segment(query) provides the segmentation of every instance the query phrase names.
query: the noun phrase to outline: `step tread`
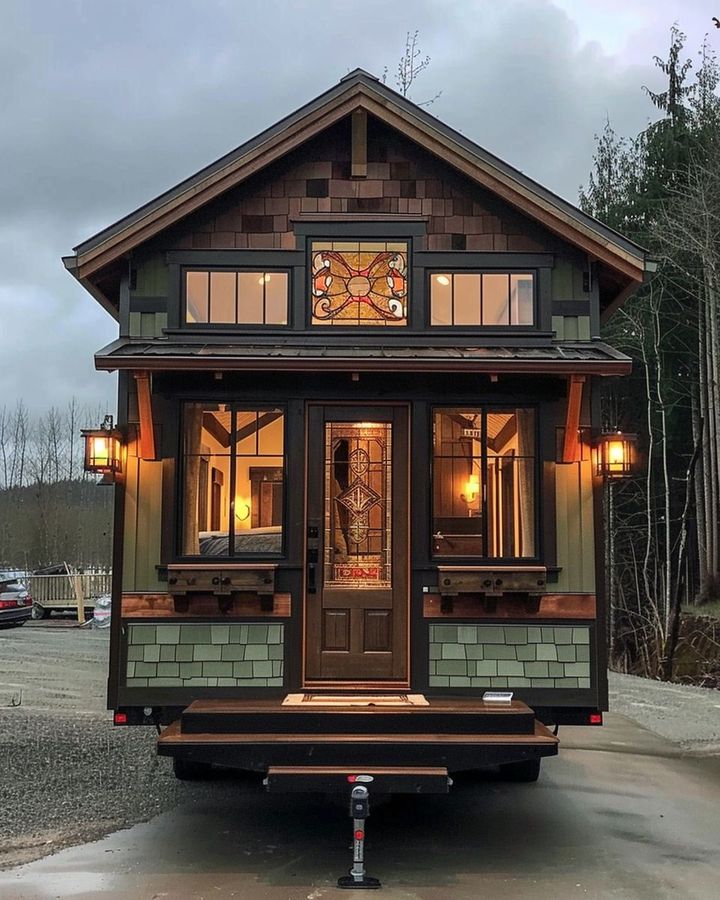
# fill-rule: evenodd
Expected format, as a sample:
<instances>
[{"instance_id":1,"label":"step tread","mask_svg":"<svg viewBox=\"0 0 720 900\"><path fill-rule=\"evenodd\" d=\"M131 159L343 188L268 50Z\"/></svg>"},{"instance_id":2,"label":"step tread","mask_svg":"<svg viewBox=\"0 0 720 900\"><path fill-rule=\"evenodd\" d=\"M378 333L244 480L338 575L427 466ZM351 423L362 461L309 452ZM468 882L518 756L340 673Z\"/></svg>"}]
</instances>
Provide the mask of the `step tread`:
<instances>
[{"instance_id":1,"label":"step tread","mask_svg":"<svg viewBox=\"0 0 720 900\"><path fill-rule=\"evenodd\" d=\"M184 710L184 714L197 715L214 715L248 713L268 713L284 715L318 715L329 714L362 716L367 715L376 716L426 714L446 714L450 713L488 715L524 715L532 714L532 710L524 702L515 700L507 704L489 703L474 699L469 700L463 699L452 700L427 698L430 704L426 706L401 705L392 707L386 706L321 706L316 704L283 706L280 699L275 702L251 700L195 700Z\"/></svg>"},{"instance_id":2,"label":"step tread","mask_svg":"<svg viewBox=\"0 0 720 900\"><path fill-rule=\"evenodd\" d=\"M400 744L418 743L478 745L487 744L556 744L560 741L542 723L535 721L534 734L396 734L302 734L278 733L181 733L180 722L176 721L167 727L158 738L158 744L327 744Z\"/></svg>"}]
</instances>

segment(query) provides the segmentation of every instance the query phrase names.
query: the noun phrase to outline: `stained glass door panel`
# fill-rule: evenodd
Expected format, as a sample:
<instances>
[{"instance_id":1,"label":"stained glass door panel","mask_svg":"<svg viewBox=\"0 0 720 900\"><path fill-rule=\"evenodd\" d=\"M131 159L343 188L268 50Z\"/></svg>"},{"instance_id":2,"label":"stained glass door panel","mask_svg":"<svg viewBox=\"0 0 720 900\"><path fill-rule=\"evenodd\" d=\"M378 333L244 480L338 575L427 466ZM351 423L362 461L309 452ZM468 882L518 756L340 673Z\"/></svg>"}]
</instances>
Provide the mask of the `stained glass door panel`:
<instances>
[{"instance_id":1,"label":"stained glass door panel","mask_svg":"<svg viewBox=\"0 0 720 900\"><path fill-rule=\"evenodd\" d=\"M339 407L311 407L309 428L308 535L318 534L318 542L309 539L306 654L308 680L318 679L368 681L404 679L406 667L407 577L407 509L399 515L407 500L407 443L404 408L367 408L351 422Z\"/></svg>"},{"instance_id":2,"label":"stained glass door panel","mask_svg":"<svg viewBox=\"0 0 720 900\"><path fill-rule=\"evenodd\" d=\"M392 573L391 549L392 535L391 459L392 447L392 427L390 423L365 422L361 423L325 423L325 507L324 572L325 586L337 588L390 588Z\"/></svg>"}]
</instances>

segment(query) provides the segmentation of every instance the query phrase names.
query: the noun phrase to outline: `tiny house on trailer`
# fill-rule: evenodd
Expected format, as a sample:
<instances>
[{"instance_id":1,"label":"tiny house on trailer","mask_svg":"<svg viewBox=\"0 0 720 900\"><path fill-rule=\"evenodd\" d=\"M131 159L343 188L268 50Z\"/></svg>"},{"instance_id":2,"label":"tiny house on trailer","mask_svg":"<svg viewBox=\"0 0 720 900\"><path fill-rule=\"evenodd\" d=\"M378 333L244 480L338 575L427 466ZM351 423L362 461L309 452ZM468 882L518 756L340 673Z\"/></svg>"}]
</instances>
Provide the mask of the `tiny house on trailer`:
<instances>
[{"instance_id":1,"label":"tiny house on trailer","mask_svg":"<svg viewBox=\"0 0 720 900\"><path fill-rule=\"evenodd\" d=\"M500 764L512 778L535 779L541 758L558 752L553 725L598 723L607 704L601 484L592 441L599 430L598 381L630 372L630 360L599 339L600 323L644 280L644 250L562 200L359 69L331 89L219 160L77 247L65 266L120 324L118 338L95 355L97 369L120 373L117 426L95 435L95 467L116 483L109 702L117 724L159 726L158 752L174 758L178 776L198 775L211 763L267 772L269 789L323 788L362 772L384 790L446 790L448 772Z\"/></svg>"}]
</instances>

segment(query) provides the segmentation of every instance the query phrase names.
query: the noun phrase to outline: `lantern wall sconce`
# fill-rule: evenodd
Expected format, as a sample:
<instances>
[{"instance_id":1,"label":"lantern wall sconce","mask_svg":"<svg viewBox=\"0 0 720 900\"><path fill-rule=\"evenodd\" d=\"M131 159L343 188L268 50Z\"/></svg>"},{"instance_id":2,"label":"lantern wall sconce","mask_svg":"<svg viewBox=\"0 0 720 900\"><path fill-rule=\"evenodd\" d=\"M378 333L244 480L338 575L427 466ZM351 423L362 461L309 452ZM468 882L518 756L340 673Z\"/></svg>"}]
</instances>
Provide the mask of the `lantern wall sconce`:
<instances>
[{"instance_id":1,"label":"lantern wall sconce","mask_svg":"<svg viewBox=\"0 0 720 900\"><path fill-rule=\"evenodd\" d=\"M595 440L595 469L598 476L611 480L631 477L634 473L635 468L637 435L616 431L602 433Z\"/></svg>"},{"instance_id":2,"label":"lantern wall sconce","mask_svg":"<svg viewBox=\"0 0 720 900\"><path fill-rule=\"evenodd\" d=\"M84 471L108 476L113 480L121 471L122 465L120 432L114 428L113 417L107 414L98 430L85 429L81 431L84 442Z\"/></svg>"}]
</instances>

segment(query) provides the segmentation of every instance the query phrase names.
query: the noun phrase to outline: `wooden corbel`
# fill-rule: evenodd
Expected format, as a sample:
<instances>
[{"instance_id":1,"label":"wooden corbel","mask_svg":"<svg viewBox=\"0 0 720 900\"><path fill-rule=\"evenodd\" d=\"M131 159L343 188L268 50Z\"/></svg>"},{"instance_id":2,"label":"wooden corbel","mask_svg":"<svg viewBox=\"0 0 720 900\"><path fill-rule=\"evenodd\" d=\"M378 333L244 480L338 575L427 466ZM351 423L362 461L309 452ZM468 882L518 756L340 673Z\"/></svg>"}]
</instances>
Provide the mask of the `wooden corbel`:
<instances>
[{"instance_id":1,"label":"wooden corbel","mask_svg":"<svg viewBox=\"0 0 720 900\"><path fill-rule=\"evenodd\" d=\"M568 396L562 458L562 463L570 463L577 462L580 458L580 417L582 405L582 397L585 375L570 375L568 383Z\"/></svg>"},{"instance_id":2,"label":"wooden corbel","mask_svg":"<svg viewBox=\"0 0 720 900\"><path fill-rule=\"evenodd\" d=\"M134 372L137 390L139 419L140 423L139 440L139 457L144 460L156 460L152 404L152 395L150 377L149 372Z\"/></svg>"}]
</instances>

